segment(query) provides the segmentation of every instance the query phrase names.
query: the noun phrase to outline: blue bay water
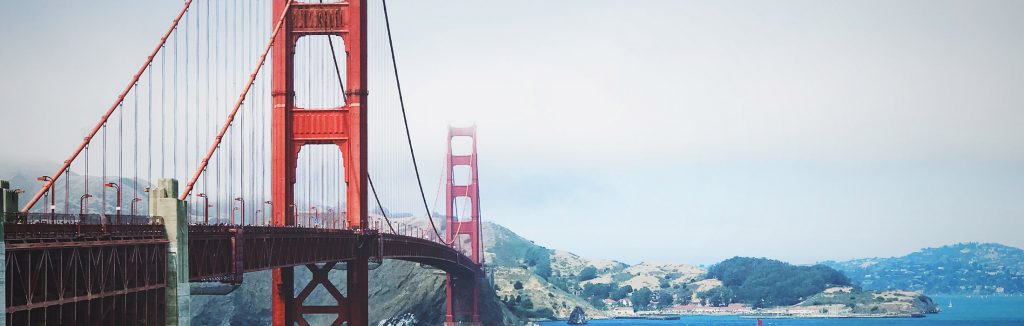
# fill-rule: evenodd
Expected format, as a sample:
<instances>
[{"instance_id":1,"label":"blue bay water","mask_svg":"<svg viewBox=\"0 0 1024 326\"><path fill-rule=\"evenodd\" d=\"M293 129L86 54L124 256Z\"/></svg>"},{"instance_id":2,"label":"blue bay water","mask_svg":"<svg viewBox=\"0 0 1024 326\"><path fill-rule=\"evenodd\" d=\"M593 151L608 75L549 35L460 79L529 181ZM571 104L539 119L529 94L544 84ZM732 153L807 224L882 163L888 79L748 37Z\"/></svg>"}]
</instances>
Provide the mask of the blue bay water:
<instances>
[{"instance_id":1,"label":"blue bay water","mask_svg":"<svg viewBox=\"0 0 1024 326\"><path fill-rule=\"evenodd\" d=\"M955 325L1011 325L1024 326L1024 296L945 296L938 295L930 297L941 307L942 312L928 315L924 318L846 318L824 319L763 319L763 326L796 326L815 325L838 326L866 325L871 326L892 325L896 326ZM591 321L588 325L669 325L678 326L682 325L701 326L721 325L728 326L757 326L757 320L732 316L684 316L679 320L660 321L648 320L601 320ZM546 322L541 325L565 325L565 322ZM953 308L947 307L951 301Z\"/></svg>"}]
</instances>

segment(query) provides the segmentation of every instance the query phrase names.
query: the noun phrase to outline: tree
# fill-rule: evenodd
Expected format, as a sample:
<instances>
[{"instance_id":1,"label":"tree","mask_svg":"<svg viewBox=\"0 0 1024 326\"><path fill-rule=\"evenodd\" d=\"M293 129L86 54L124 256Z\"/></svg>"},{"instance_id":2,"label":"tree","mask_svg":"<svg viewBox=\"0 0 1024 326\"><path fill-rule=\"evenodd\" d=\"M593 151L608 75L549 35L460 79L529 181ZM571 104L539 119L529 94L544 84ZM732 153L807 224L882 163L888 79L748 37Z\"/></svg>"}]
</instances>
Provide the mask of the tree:
<instances>
[{"instance_id":1,"label":"tree","mask_svg":"<svg viewBox=\"0 0 1024 326\"><path fill-rule=\"evenodd\" d=\"M639 311L646 309L649 305L652 298L652 291L646 288L641 288L635 291L631 295L631 304L632 302L634 312Z\"/></svg>"},{"instance_id":2,"label":"tree","mask_svg":"<svg viewBox=\"0 0 1024 326\"><path fill-rule=\"evenodd\" d=\"M672 306L674 300L672 294L668 291L660 291L658 294L658 301L657 308L661 309Z\"/></svg>"},{"instance_id":3,"label":"tree","mask_svg":"<svg viewBox=\"0 0 1024 326\"><path fill-rule=\"evenodd\" d=\"M525 309L533 309L534 307L532 300L529 298L527 298L523 300L521 306Z\"/></svg>"},{"instance_id":4,"label":"tree","mask_svg":"<svg viewBox=\"0 0 1024 326\"><path fill-rule=\"evenodd\" d=\"M702 304L707 306L722 307L726 306L733 302L735 296L732 290L726 287L722 286L720 287L716 287L706 291L697 293L698 300L699 298Z\"/></svg>"},{"instance_id":5,"label":"tree","mask_svg":"<svg viewBox=\"0 0 1024 326\"><path fill-rule=\"evenodd\" d=\"M626 298L629 294L629 293L633 292L633 289L629 284L622 286L611 292L610 297L611 299L616 300L620 300Z\"/></svg>"},{"instance_id":6,"label":"tree","mask_svg":"<svg viewBox=\"0 0 1024 326\"><path fill-rule=\"evenodd\" d=\"M585 285L583 289L583 293L584 297L593 297L599 300L604 300L602 299L608 298L611 291L611 285L607 284L597 283L590 283Z\"/></svg>"},{"instance_id":7,"label":"tree","mask_svg":"<svg viewBox=\"0 0 1024 326\"><path fill-rule=\"evenodd\" d=\"M550 251L541 247L536 247L528 250L525 254L525 261L529 267L533 268L534 273L546 280L553 275L550 265Z\"/></svg>"},{"instance_id":8,"label":"tree","mask_svg":"<svg viewBox=\"0 0 1024 326\"><path fill-rule=\"evenodd\" d=\"M578 277L578 279L580 282L589 280L593 279L597 277L597 271L596 267L592 266L588 266L584 268L583 268L580 273Z\"/></svg>"},{"instance_id":9,"label":"tree","mask_svg":"<svg viewBox=\"0 0 1024 326\"><path fill-rule=\"evenodd\" d=\"M721 280L723 285L732 291L736 301L758 306L773 306L792 305L798 303L801 299L820 292L831 286L851 286L850 280L840 272L824 265L804 266L795 266L780 261L761 258L734 257L714 265L708 269L707 277Z\"/></svg>"},{"instance_id":10,"label":"tree","mask_svg":"<svg viewBox=\"0 0 1024 326\"><path fill-rule=\"evenodd\" d=\"M515 290L519 290L523 289L523 285L520 281L516 281L513 286Z\"/></svg>"}]
</instances>

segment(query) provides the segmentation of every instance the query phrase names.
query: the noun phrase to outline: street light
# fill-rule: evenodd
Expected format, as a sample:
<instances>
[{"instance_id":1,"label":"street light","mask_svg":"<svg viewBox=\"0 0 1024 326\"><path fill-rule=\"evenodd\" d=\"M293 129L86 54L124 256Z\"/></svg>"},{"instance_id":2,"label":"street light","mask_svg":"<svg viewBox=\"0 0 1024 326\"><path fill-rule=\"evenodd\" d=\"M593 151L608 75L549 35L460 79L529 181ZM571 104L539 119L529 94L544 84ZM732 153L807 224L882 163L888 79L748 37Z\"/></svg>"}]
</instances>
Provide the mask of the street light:
<instances>
[{"instance_id":1,"label":"street light","mask_svg":"<svg viewBox=\"0 0 1024 326\"><path fill-rule=\"evenodd\" d=\"M137 197L136 197L132 199L131 204L131 215L133 219L136 215L136 203L140 202L143 200L141 198Z\"/></svg>"},{"instance_id":2,"label":"street light","mask_svg":"<svg viewBox=\"0 0 1024 326\"><path fill-rule=\"evenodd\" d=\"M117 193L116 208L117 224L121 224L121 188L119 184L110 182L112 183L107 183L103 185L106 187L115 188Z\"/></svg>"},{"instance_id":3,"label":"street light","mask_svg":"<svg viewBox=\"0 0 1024 326\"><path fill-rule=\"evenodd\" d=\"M272 215L273 211L273 206L272 201L265 201L264 203L268 205L270 205L270 208L266 211L269 211ZM270 225L269 220L268 222L265 218L264 220L265 224ZM273 218L271 215L271 219Z\"/></svg>"},{"instance_id":4,"label":"street light","mask_svg":"<svg viewBox=\"0 0 1024 326\"><path fill-rule=\"evenodd\" d=\"M55 205L54 188L51 184L49 196L50 200L51 225L54 221L55 213ZM47 182L49 181L53 181L52 177L46 176L41 176L36 179L39 181ZM44 201L45 203L45 198Z\"/></svg>"},{"instance_id":5,"label":"street light","mask_svg":"<svg viewBox=\"0 0 1024 326\"><path fill-rule=\"evenodd\" d=\"M237 197L239 198L235 198L235 200L240 202L241 208L241 221L240 225L245 225L245 203L243 198L241 197Z\"/></svg>"},{"instance_id":6,"label":"street light","mask_svg":"<svg viewBox=\"0 0 1024 326\"><path fill-rule=\"evenodd\" d=\"M204 199L204 224L209 224L208 221L209 206L208 201L209 201L208 196L204 193L200 193L196 195Z\"/></svg>"},{"instance_id":7,"label":"street light","mask_svg":"<svg viewBox=\"0 0 1024 326\"><path fill-rule=\"evenodd\" d=\"M85 204L85 200L88 198L90 198L93 196L90 194L85 194L81 196L80 201L80 215L82 215L84 214L86 206ZM81 216L80 217L81 220Z\"/></svg>"}]
</instances>

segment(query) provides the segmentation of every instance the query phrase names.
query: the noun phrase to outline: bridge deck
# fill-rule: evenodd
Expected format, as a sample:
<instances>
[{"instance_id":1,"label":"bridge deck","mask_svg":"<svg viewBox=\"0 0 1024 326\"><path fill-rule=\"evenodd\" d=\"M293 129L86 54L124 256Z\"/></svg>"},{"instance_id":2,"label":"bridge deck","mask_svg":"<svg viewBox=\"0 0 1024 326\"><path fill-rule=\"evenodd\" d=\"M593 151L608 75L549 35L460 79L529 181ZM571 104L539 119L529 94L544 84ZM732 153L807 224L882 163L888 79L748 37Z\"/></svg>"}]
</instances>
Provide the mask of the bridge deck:
<instances>
[{"instance_id":1,"label":"bridge deck","mask_svg":"<svg viewBox=\"0 0 1024 326\"><path fill-rule=\"evenodd\" d=\"M163 226L154 225L9 224L5 224L7 320L13 325L41 321L71 322L83 318L92 321L104 321L105 316L116 316L150 324L161 324L163 319L164 291L167 280L167 236ZM416 237L378 233L372 230L364 234L349 230L291 227L190 225L189 230L189 247L190 281L210 281L239 282L243 273L283 267L351 260L355 258L358 250L366 249L372 259L395 259L416 262L436 267L460 277L472 277L480 272L480 268L461 252L439 243Z\"/></svg>"},{"instance_id":2,"label":"bridge deck","mask_svg":"<svg viewBox=\"0 0 1024 326\"><path fill-rule=\"evenodd\" d=\"M370 258L406 260L430 265L459 276L473 276L479 269L469 257L445 245L415 237L378 233L372 231L362 234L349 230L292 227L238 226L191 225L189 229L190 265L190 281L230 281L230 277L238 272L251 272L282 267L350 260L356 258L357 248L368 247Z\"/></svg>"}]
</instances>

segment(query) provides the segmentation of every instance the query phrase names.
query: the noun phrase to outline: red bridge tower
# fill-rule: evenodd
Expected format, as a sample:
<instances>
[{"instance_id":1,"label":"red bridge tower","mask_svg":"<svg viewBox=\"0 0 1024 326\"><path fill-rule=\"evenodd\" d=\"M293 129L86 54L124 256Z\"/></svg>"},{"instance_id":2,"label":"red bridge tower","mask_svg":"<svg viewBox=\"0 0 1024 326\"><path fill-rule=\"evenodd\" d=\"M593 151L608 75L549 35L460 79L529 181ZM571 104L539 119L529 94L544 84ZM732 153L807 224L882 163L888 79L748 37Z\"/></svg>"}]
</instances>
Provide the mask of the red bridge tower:
<instances>
[{"instance_id":1,"label":"red bridge tower","mask_svg":"<svg viewBox=\"0 0 1024 326\"><path fill-rule=\"evenodd\" d=\"M354 0L332 3L303 3L287 0L274 0L272 14L273 23L284 17L272 50L272 182L272 221L274 226L290 226L296 223L292 208L298 154L304 144L333 144L340 148L343 157L346 185L347 225L354 229L362 229L366 224L367 188L363 186L367 179L367 114L367 69L366 22L367 10L365 0ZM337 314L334 324L366 325L368 321L367 288L367 256L363 254L356 259L347 263L347 296L343 296L326 277L334 262L323 267L307 266L313 273L313 280L296 297L293 266L272 271L272 301L273 325L308 324L303 314ZM299 108L295 106L294 59L296 45L299 38L312 35L339 36L343 39L346 55L346 79L345 105L334 108ZM337 305L323 306L305 306L303 300L318 286L323 286L337 300ZM309 250L302 248L292 248L296 250Z\"/></svg>"},{"instance_id":2,"label":"red bridge tower","mask_svg":"<svg viewBox=\"0 0 1024 326\"><path fill-rule=\"evenodd\" d=\"M462 246L462 235L468 235L470 244L470 257L475 264L480 265L484 261L482 257L479 188L477 163L476 126L463 128L449 127L446 166L447 175L446 190L447 241L457 248ZM471 296L467 302L471 321L475 325L480 325L479 302L479 282L483 275L478 275L473 279L460 282L472 287L470 292ZM455 325L457 312L453 279L450 273L447 278L446 292L447 296L445 321L446 325ZM459 137L468 137L472 140L471 150L468 154L458 155L453 152L453 140ZM468 167L469 173L467 182L457 183L455 176L456 167ZM457 204L457 199L463 202ZM468 220L464 217L468 213Z\"/></svg>"}]
</instances>

